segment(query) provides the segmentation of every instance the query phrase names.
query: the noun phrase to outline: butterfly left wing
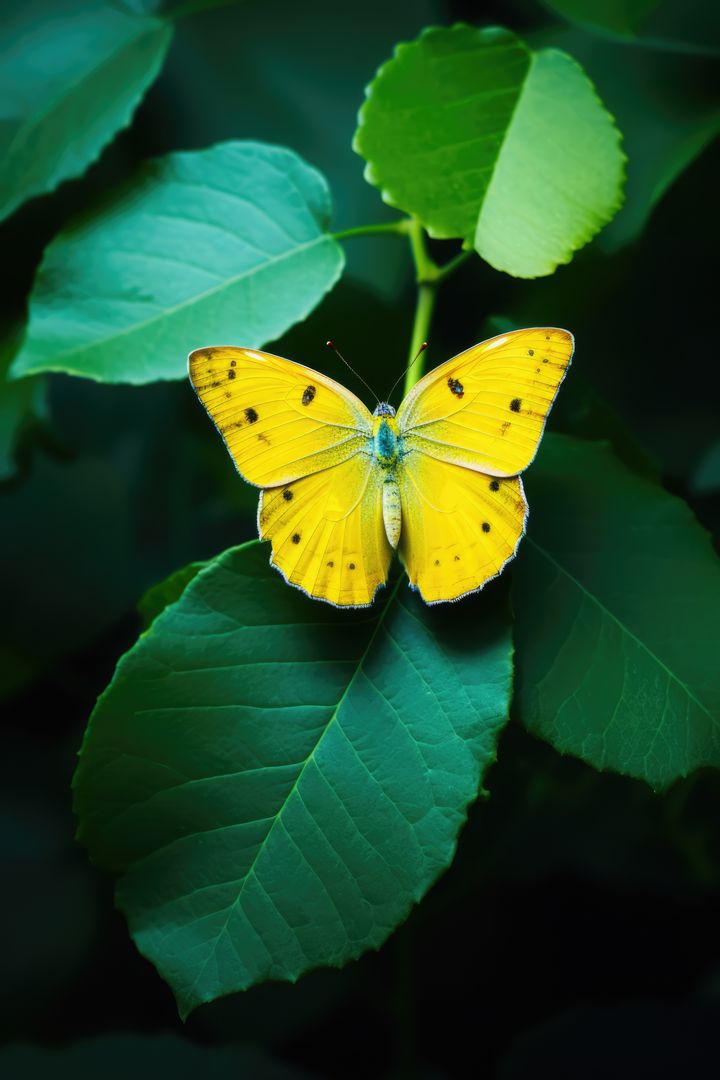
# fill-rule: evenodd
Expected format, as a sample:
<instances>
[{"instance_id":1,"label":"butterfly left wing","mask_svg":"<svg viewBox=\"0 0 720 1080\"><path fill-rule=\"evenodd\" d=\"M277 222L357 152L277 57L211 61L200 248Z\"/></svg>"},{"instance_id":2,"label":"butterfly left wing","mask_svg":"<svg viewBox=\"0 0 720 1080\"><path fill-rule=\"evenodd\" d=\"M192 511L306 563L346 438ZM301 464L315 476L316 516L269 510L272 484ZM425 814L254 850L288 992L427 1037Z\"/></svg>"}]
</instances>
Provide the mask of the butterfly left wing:
<instances>
[{"instance_id":1,"label":"butterfly left wing","mask_svg":"<svg viewBox=\"0 0 720 1080\"><path fill-rule=\"evenodd\" d=\"M404 458L399 477L402 511L402 528L399 551L412 587L418 589L427 604L455 600L478 589L500 573L506 563L513 558L525 530L527 508L521 479L517 477L501 479L419 453L413 453Z\"/></svg>"},{"instance_id":2,"label":"butterfly left wing","mask_svg":"<svg viewBox=\"0 0 720 1080\"><path fill-rule=\"evenodd\" d=\"M289 582L313 597L340 606L364 607L371 604L376 591L386 581L393 552L385 532L382 510L382 471L369 455L358 454L336 466L261 493L258 511L258 527L261 538L272 541L272 562Z\"/></svg>"},{"instance_id":3,"label":"butterfly left wing","mask_svg":"<svg viewBox=\"0 0 720 1080\"><path fill-rule=\"evenodd\" d=\"M249 482L260 487L285 484L347 460L366 449L368 438L372 436L372 417L362 402L337 382L311 369L265 352L235 347L211 347L195 350L189 357L190 378L199 397L224 440L239 472Z\"/></svg>"},{"instance_id":4,"label":"butterfly left wing","mask_svg":"<svg viewBox=\"0 0 720 1080\"><path fill-rule=\"evenodd\" d=\"M534 457L549 411L572 357L574 337L566 330L546 327L510 332L482 342L428 373L414 386L398 410L397 420L406 453L422 453L437 459L496 476L514 476L524 470Z\"/></svg>"}]
</instances>

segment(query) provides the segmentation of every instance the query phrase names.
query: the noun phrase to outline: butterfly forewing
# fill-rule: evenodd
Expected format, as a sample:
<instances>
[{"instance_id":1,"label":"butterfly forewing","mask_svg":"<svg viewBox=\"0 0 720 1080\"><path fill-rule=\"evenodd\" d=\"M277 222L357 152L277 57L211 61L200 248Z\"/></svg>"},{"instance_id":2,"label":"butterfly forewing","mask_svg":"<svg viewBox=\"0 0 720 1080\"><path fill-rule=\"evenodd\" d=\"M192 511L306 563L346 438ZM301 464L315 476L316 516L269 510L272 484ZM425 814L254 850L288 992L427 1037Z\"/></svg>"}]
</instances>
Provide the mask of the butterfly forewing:
<instances>
[{"instance_id":1,"label":"butterfly forewing","mask_svg":"<svg viewBox=\"0 0 720 1080\"><path fill-rule=\"evenodd\" d=\"M338 383L311 369L264 352L234 347L213 347L195 350L189 357L190 377L197 393L223 438L238 469L246 480L261 487L287 483L340 463L365 450L372 431L372 417L362 402Z\"/></svg>"},{"instance_id":2,"label":"butterfly forewing","mask_svg":"<svg viewBox=\"0 0 720 1080\"><path fill-rule=\"evenodd\" d=\"M416 384L399 408L397 419L406 452L415 452L497 476L513 476L524 470L534 457L548 413L572 356L573 338L567 331L554 328L536 328L507 333L477 345L430 372Z\"/></svg>"}]
</instances>

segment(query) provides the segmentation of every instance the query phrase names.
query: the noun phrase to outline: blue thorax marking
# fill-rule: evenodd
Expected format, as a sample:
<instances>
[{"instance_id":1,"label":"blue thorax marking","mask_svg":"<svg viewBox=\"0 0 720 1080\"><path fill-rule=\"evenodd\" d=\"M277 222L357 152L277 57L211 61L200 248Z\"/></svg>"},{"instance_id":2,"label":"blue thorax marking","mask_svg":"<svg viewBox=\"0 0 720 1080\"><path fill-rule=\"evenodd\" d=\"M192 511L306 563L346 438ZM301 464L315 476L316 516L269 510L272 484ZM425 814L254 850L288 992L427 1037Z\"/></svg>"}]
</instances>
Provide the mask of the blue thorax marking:
<instances>
[{"instance_id":1,"label":"blue thorax marking","mask_svg":"<svg viewBox=\"0 0 720 1080\"><path fill-rule=\"evenodd\" d=\"M384 402L379 402L374 411L372 416L386 416L395 417L396 413L394 407Z\"/></svg>"}]
</instances>

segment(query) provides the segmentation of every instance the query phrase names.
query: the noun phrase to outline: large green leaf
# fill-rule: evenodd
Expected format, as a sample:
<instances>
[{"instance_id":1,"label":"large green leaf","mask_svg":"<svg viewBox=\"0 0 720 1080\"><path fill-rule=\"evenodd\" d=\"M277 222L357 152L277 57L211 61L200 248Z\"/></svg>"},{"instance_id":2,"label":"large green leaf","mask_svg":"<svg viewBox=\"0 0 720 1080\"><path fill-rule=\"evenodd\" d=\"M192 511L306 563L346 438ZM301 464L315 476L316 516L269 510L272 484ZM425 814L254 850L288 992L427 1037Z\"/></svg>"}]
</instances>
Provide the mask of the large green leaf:
<instances>
[{"instance_id":1,"label":"large green leaf","mask_svg":"<svg viewBox=\"0 0 720 1080\"><path fill-rule=\"evenodd\" d=\"M3 118L0 127L0 220L31 196L51 191L62 181L81 174L119 130L127 125L143 95L159 73L172 36L171 24L103 0L30 0L5 13L0 34L0 98L3 102Z\"/></svg>"},{"instance_id":2,"label":"large green leaf","mask_svg":"<svg viewBox=\"0 0 720 1080\"><path fill-rule=\"evenodd\" d=\"M199 1004L266 979L292 980L317 965L339 965L382 943L451 860L468 804L475 798L507 712L511 670L509 625L499 589L490 589L460 606L428 609L398 581L370 612L347 612L307 599L268 566L267 546L254 542L227 552L195 577L177 602L166 608L123 660L90 720L75 781L80 836L96 862L122 875L116 896L138 945L174 989L183 1016Z\"/></svg>"},{"instance_id":3,"label":"large green leaf","mask_svg":"<svg viewBox=\"0 0 720 1080\"><path fill-rule=\"evenodd\" d=\"M63 371L104 381L138 383L185 376L188 351L206 344L238 344L257 347L276 337L313 309L339 276L344 262L341 247L326 231L330 215L330 197L324 178L289 150L252 142L228 142L204 151L173 154L145 165L130 183L56 237L48 248L34 284L27 339L11 370L15 376L41 370Z\"/></svg>"},{"instance_id":4,"label":"large green leaf","mask_svg":"<svg viewBox=\"0 0 720 1080\"><path fill-rule=\"evenodd\" d=\"M413 43L400 45L368 89L354 146L367 162L366 179L380 188L385 201L417 216L434 238L462 238L494 267L523 278L550 274L610 220L621 204L624 159L619 134L581 68L568 56L552 48L533 53L509 31L458 25L450 29L428 29Z\"/></svg>"},{"instance_id":5,"label":"large green leaf","mask_svg":"<svg viewBox=\"0 0 720 1080\"><path fill-rule=\"evenodd\" d=\"M577 755L595 766L642 778L660 789L702 765L720 766L720 692L717 645L720 635L720 568L708 538L686 505L649 480L624 468L605 444L584 443L562 436L549 436L528 476L530 529L514 572L517 658L516 699L524 725L563 752Z\"/></svg>"}]
</instances>

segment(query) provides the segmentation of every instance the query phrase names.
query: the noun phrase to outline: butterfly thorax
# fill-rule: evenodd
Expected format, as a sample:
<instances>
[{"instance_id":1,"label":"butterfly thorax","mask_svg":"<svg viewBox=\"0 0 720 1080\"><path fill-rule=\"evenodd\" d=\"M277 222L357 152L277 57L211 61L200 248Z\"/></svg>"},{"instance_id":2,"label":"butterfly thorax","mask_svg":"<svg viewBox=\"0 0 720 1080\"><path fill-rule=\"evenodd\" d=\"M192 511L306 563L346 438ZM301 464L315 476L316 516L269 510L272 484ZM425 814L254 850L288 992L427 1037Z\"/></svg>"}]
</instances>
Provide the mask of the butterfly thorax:
<instances>
[{"instance_id":1,"label":"butterfly thorax","mask_svg":"<svg viewBox=\"0 0 720 1080\"><path fill-rule=\"evenodd\" d=\"M399 456L399 434L397 424L394 415L394 410L386 412L378 412L383 406L377 407L373 421L373 449L375 458L383 468L388 468L395 464ZM391 410L392 406L384 406L386 410Z\"/></svg>"}]
</instances>

